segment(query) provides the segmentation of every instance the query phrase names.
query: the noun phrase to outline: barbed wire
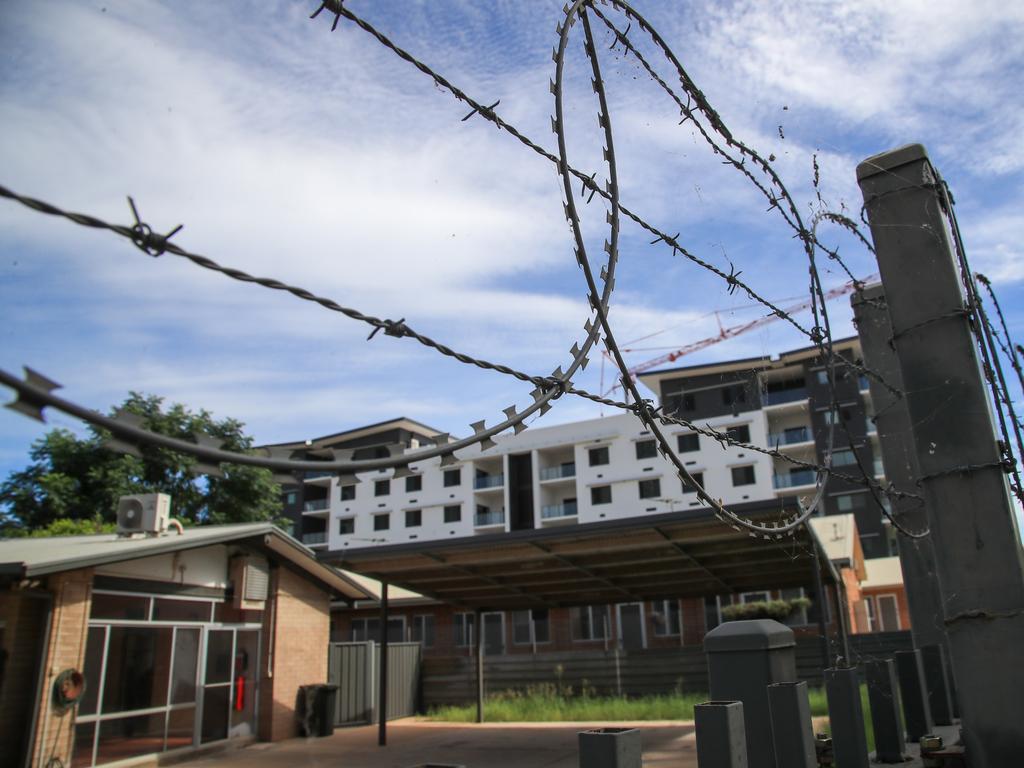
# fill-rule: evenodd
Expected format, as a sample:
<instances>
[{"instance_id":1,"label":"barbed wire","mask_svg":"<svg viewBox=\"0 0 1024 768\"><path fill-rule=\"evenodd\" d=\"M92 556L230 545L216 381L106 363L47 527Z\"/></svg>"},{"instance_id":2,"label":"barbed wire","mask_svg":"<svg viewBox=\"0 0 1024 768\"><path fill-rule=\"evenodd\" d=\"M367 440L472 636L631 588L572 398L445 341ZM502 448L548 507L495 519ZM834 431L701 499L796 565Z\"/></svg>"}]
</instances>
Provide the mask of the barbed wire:
<instances>
[{"instance_id":1,"label":"barbed wire","mask_svg":"<svg viewBox=\"0 0 1024 768\"><path fill-rule=\"evenodd\" d=\"M620 216L626 216L676 252L726 281L730 293L741 290L812 340L827 360L833 408L838 408L834 373L838 363L873 377L900 398L903 393L857 361L850 361L835 354L815 252L819 249L853 276L836 251L819 244L815 231L818 221L831 221L849 229L870 247L854 222L841 214L820 212L809 231L803 225L798 208L769 162L734 138L653 27L625 2L611 0L611 5L639 24L676 68L688 102L685 106L628 40L589 0L577 0L565 9L565 21L558 25L559 44L553 56L557 73L551 84L556 114L551 123L558 142L558 156L545 150L496 114L497 101L486 107L391 41L337 0L326 0L313 14L313 19L325 9L335 15L332 31L344 16L472 109L465 119L477 113L512 135L526 146L555 164L563 184L565 215L573 231L576 257L586 279L589 302L597 320L586 320L584 341L571 347L572 361L564 372L560 365L550 376L539 377L457 351L411 329L403 318L396 321L367 315L296 286L227 267L169 241L181 227L159 235L141 220L131 198L134 226L114 225L88 215L66 212L50 204L0 188L0 194L44 214L60 216L82 226L105 229L131 240L141 250L154 258L167 252L236 280L287 293L373 327L368 340L380 331L395 338L408 337L458 361L534 384L533 403L519 413L514 405L504 409L506 419L488 429L483 421L473 423L474 436L449 443L447 434L439 437L437 446L394 457L352 461L350 451L334 451L335 461L296 461L289 457L237 454L199 441L193 443L153 433L124 418L103 416L51 394L58 384L28 369L24 381L0 371L0 381L18 392L15 409L39 417L47 404L108 430L116 437L159 445L217 463L250 464L280 471L332 470L340 474L389 467L408 472L408 464L440 456L442 464L455 462L453 451L479 443L484 450L494 445L491 437L510 428L520 433L529 414L547 412L552 400L569 393L635 413L655 437L661 454L674 465L677 473L722 520L757 537L778 538L797 529L818 508L829 476L865 483L875 491L893 495L913 495L877 484L861 466L863 478L845 477L831 468L833 424L824 465L809 465L783 453L741 443L709 427L700 428L684 420L670 420L729 444L736 444L814 469L817 473L815 500L792 516L767 525L755 524L733 513L696 482L673 450L660 427L666 419L641 395L629 373L607 318L617 261ZM747 178L769 199L797 235L809 260L813 327L807 330L790 315L754 291L732 266L728 273L683 248L676 235L669 235L620 204L609 109L587 8L592 9L673 98L716 153ZM599 123L604 132L607 179L603 188L592 175L579 171L568 163L562 102L563 72L570 32L578 19L583 22L585 51L593 75L592 84L599 103ZM574 179L608 205L607 261L601 270L602 290L598 287L586 249L571 183ZM589 352L603 334L606 348L623 374L623 387L634 403L614 401L574 387L571 376L586 366ZM747 162L767 174L767 185L750 172ZM711 136L716 133L739 157L732 155ZM708 121L710 130L698 120L698 114Z\"/></svg>"}]
</instances>

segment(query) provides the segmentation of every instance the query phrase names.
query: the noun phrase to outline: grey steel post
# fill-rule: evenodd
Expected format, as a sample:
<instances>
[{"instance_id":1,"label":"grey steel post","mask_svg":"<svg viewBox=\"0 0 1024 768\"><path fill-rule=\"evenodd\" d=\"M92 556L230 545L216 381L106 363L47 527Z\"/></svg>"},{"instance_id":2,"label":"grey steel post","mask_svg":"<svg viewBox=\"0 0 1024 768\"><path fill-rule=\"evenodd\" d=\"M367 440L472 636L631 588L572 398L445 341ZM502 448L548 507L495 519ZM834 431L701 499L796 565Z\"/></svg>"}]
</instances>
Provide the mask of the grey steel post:
<instances>
[{"instance_id":1,"label":"grey steel post","mask_svg":"<svg viewBox=\"0 0 1024 768\"><path fill-rule=\"evenodd\" d=\"M914 647L937 644L946 646L947 639L943 617L943 603L936 568L932 537L914 538L898 535L897 542L909 609ZM869 385L886 478L899 490L917 492L916 482L920 475L906 398L898 397L878 381L869 378ZM898 390L904 390L898 360L890 343L892 331L882 284L873 284L856 293L851 300L865 364ZM907 497L894 497L890 500L892 517L910 532L925 532L929 527L929 516L923 501Z\"/></svg>"},{"instance_id":2,"label":"grey steel post","mask_svg":"<svg viewBox=\"0 0 1024 768\"><path fill-rule=\"evenodd\" d=\"M776 762L778 766L786 768L817 768L816 750L806 681L770 684L767 688Z\"/></svg>"},{"instance_id":3,"label":"grey steel post","mask_svg":"<svg viewBox=\"0 0 1024 768\"><path fill-rule=\"evenodd\" d=\"M903 710L908 740L912 742L918 742L921 736L931 733L935 729L925 684L923 668L920 652L916 649L909 651L897 651L895 657L903 706Z\"/></svg>"},{"instance_id":4,"label":"grey steel post","mask_svg":"<svg viewBox=\"0 0 1024 768\"><path fill-rule=\"evenodd\" d=\"M867 661L864 666L869 698L875 745L876 762L885 763L902 763L905 758L905 743L904 732L900 714L900 702L895 663L890 659L877 659Z\"/></svg>"},{"instance_id":5,"label":"grey steel post","mask_svg":"<svg viewBox=\"0 0 1024 768\"><path fill-rule=\"evenodd\" d=\"M710 701L694 706L694 713L698 768L748 768L743 703L738 701Z\"/></svg>"},{"instance_id":6,"label":"grey steel post","mask_svg":"<svg viewBox=\"0 0 1024 768\"><path fill-rule=\"evenodd\" d=\"M857 668L830 668L825 671L825 682L832 741L836 765L840 768L869 768L867 745Z\"/></svg>"},{"instance_id":7,"label":"grey steel post","mask_svg":"<svg viewBox=\"0 0 1024 768\"><path fill-rule=\"evenodd\" d=\"M378 746L386 746L387 740L388 676L388 623L389 615L388 592L388 583L382 581L380 597L380 657L378 661L379 671L378 710Z\"/></svg>"},{"instance_id":8,"label":"grey steel post","mask_svg":"<svg viewBox=\"0 0 1024 768\"><path fill-rule=\"evenodd\" d=\"M478 608L474 614L474 627L476 634L475 652L476 662L476 722L481 724L484 720L484 630L482 623L482 611Z\"/></svg>"},{"instance_id":9,"label":"grey steel post","mask_svg":"<svg viewBox=\"0 0 1024 768\"><path fill-rule=\"evenodd\" d=\"M925 683L932 715L936 725L953 725L953 707L947 671L947 666L943 647L939 645L930 645L919 648L922 661Z\"/></svg>"},{"instance_id":10,"label":"grey steel post","mask_svg":"<svg viewBox=\"0 0 1024 768\"><path fill-rule=\"evenodd\" d=\"M818 625L821 638L822 670L831 666L832 662L828 632L826 596L821 571L822 564L821 562L820 545L813 533L813 529L808 525L806 527L814 544L814 558L813 562L815 599L818 611Z\"/></svg>"},{"instance_id":11,"label":"grey steel post","mask_svg":"<svg viewBox=\"0 0 1024 768\"><path fill-rule=\"evenodd\" d=\"M865 160L857 170L877 254L914 438L920 474L918 481L927 506L943 603L943 620L948 636L966 747L972 768L992 768L1016 763L1024 746L1024 733L1020 727L1020 699L1024 686L1024 665L1005 663L1024 648L1024 558L993 426L991 409L979 366L974 336L964 311L965 301L949 237L949 222L939 178L921 145L909 145Z\"/></svg>"}]
</instances>

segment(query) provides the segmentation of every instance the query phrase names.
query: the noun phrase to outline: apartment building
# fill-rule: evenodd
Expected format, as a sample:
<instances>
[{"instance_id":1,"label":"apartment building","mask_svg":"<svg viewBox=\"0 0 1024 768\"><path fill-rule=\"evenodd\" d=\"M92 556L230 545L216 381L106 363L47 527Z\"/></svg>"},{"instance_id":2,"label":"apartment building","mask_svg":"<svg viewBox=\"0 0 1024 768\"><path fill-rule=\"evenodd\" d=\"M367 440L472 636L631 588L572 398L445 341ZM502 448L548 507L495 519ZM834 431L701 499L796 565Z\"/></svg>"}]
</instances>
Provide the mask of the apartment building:
<instances>
[{"instance_id":1,"label":"apartment building","mask_svg":"<svg viewBox=\"0 0 1024 768\"><path fill-rule=\"evenodd\" d=\"M310 472L301 484L286 489L286 506L301 540L315 549L333 551L589 523L685 510L703 506L634 414L620 413L607 417L547 427L532 427L518 435L498 436L495 447L459 450L456 463L442 466L438 458L411 463L409 476L394 477L394 470L377 470L346 478ZM814 347L790 351L773 358L754 358L649 372L639 378L669 414L753 445L775 447L783 458L721 442L682 426L665 428L674 449L697 481L726 505L764 504L794 496L809 498L815 491L816 471L786 461L785 456L820 465L831 448L833 465L857 477L863 468L881 480L883 476L867 383L851 366L836 370L836 408L833 403L826 365ZM484 615L485 645L494 653L535 652L537 645L562 650L591 643L636 647L694 643L722 619L721 608L729 603L798 597L805 591L765 592L643 604ZM337 449L356 449L356 459L413 451L442 439L437 429L403 418L285 446L308 459L331 459ZM465 653L471 644L473 617L445 607L416 605L395 613L388 631L395 638L418 640L432 653ZM865 487L832 478L818 514L852 516L864 558L890 557L895 543L874 498ZM370 606L334 615L331 634L338 640L363 640L380 635ZM861 358L857 338L839 340L835 349L849 362ZM816 622L817 607L791 617L797 627ZM868 623L851 620L854 631Z\"/></svg>"}]
</instances>

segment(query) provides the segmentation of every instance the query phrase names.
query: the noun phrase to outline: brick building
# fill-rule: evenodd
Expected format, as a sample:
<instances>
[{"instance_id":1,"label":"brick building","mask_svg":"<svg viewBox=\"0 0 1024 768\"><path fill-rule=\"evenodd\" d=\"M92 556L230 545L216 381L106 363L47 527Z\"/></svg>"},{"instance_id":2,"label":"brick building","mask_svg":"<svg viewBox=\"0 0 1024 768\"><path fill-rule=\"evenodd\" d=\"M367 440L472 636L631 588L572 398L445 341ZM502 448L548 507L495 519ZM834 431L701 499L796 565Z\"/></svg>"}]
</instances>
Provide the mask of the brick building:
<instances>
[{"instance_id":1,"label":"brick building","mask_svg":"<svg viewBox=\"0 0 1024 768\"><path fill-rule=\"evenodd\" d=\"M260 523L189 528L180 533L126 536L108 535L0 540L0 760L4 765L42 767L58 757L66 766L93 766L160 753L181 754L254 739L277 740L297 735L296 703L300 685L326 682L331 599L352 601L370 596L356 582L316 560L312 552L271 524ZM82 680L85 690L76 706L65 708L57 691L63 683L73 688Z\"/></svg>"}]
</instances>

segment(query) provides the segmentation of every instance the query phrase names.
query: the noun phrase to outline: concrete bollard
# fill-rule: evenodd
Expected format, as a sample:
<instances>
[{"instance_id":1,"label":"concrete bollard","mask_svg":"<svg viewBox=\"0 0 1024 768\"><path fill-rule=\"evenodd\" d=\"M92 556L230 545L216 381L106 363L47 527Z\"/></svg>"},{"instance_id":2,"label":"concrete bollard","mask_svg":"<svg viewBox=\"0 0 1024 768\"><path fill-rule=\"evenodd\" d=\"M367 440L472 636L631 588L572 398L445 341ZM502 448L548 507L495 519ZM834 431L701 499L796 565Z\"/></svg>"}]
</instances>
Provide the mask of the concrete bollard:
<instances>
[{"instance_id":1,"label":"concrete bollard","mask_svg":"<svg viewBox=\"0 0 1024 768\"><path fill-rule=\"evenodd\" d=\"M708 661L710 696L717 701L743 701L748 761L752 768L784 768L776 763L771 730L767 687L772 683L796 682L795 645L793 630L774 620L731 621L721 624L705 636L704 646Z\"/></svg>"},{"instance_id":2,"label":"concrete bollard","mask_svg":"<svg viewBox=\"0 0 1024 768\"><path fill-rule=\"evenodd\" d=\"M781 768L817 768L815 742L810 711L807 683L803 681L794 683L778 683L767 686L776 763Z\"/></svg>"},{"instance_id":3,"label":"concrete bollard","mask_svg":"<svg viewBox=\"0 0 1024 768\"><path fill-rule=\"evenodd\" d=\"M579 757L578 764L580 768L642 768L642 744L639 730L634 728L599 728L578 733Z\"/></svg>"},{"instance_id":4,"label":"concrete bollard","mask_svg":"<svg viewBox=\"0 0 1024 768\"><path fill-rule=\"evenodd\" d=\"M896 663L908 742L917 742L921 737L935 730L924 680L923 666L920 652L916 649L909 651L899 651L894 654Z\"/></svg>"},{"instance_id":5,"label":"concrete bollard","mask_svg":"<svg viewBox=\"0 0 1024 768\"><path fill-rule=\"evenodd\" d=\"M831 668L824 671L829 713L833 751L836 765L840 768L869 768L866 737L857 668Z\"/></svg>"},{"instance_id":6,"label":"concrete bollard","mask_svg":"<svg viewBox=\"0 0 1024 768\"><path fill-rule=\"evenodd\" d=\"M743 703L738 701L710 701L694 707L698 768L748 768L748 760Z\"/></svg>"},{"instance_id":7,"label":"concrete bollard","mask_svg":"<svg viewBox=\"0 0 1024 768\"><path fill-rule=\"evenodd\" d=\"M865 673L868 690L874 736L876 761L882 763L899 763L905 760L905 740L900 711L900 701L895 662L889 659L870 660L865 663Z\"/></svg>"}]
</instances>

